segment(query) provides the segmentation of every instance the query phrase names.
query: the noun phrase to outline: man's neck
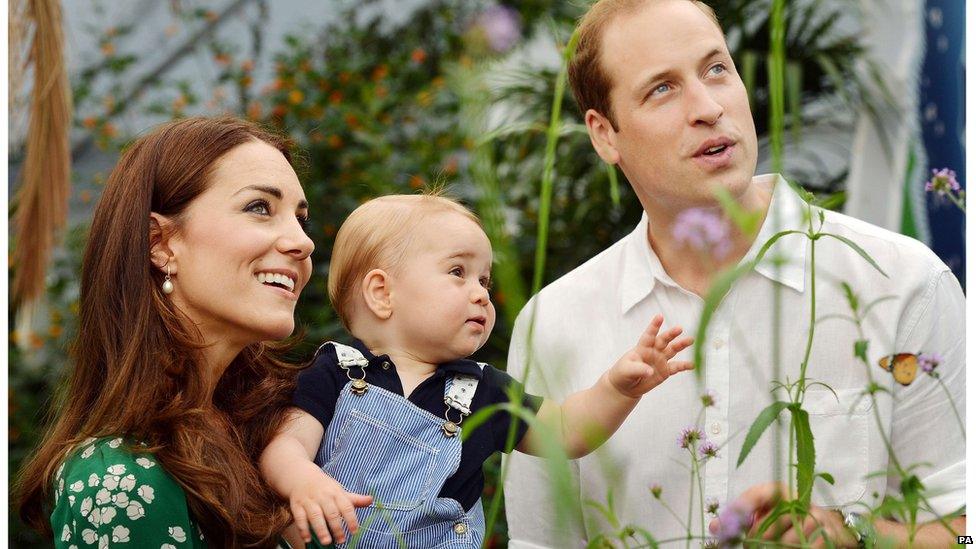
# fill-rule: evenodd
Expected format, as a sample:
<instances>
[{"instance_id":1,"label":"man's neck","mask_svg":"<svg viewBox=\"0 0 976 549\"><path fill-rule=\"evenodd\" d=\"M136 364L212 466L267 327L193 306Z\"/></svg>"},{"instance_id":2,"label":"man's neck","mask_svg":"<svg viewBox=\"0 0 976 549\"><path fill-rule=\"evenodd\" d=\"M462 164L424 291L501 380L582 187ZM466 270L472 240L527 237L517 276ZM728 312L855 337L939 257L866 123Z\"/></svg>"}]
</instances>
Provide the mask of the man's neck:
<instances>
[{"instance_id":1,"label":"man's neck","mask_svg":"<svg viewBox=\"0 0 976 549\"><path fill-rule=\"evenodd\" d=\"M729 244L720 256L713 250L703 250L694 248L683 242L676 241L673 235L675 223L680 210L676 208L658 209L645 207L648 219L647 241L659 259L664 270L682 288L703 297L718 274L726 269L739 263L749 250L757 235L744 233L731 221L726 218L719 206L715 204L715 211L730 227ZM772 196L772 189L761 188L752 183L747 193L739 200L740 207L747 211L761 212L762 216L756 229L761 226L768 211Z\"/></svg>"}]
</instances>

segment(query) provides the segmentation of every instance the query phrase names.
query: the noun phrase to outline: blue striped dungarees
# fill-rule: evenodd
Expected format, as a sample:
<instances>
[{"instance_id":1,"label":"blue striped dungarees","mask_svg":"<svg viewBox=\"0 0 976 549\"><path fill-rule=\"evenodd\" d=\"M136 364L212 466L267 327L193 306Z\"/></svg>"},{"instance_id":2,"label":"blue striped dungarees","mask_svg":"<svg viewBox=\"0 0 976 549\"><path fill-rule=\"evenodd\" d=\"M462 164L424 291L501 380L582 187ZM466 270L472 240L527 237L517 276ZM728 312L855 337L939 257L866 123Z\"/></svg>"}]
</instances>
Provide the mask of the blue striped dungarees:
<instances>
[{"instance_id":1,"label":"blue striped dungarees","mask_svg":"<svg viewBox=\"0 0 976 549\"><path fill-rule=\"evenodd\" d=\"M443 427L446 421L418 407L402 396L372 385L362 392L353 390L367 386L356 381L361 371L364 379L367 361L359 351L351 347L329 342L336 350L340 365L351 379L341 392L331 421L319 450L316 463L349 492L374 495L374 504L356 510L360 526L360 538L356 547L367 549L398 548L401 540L409 548L480 548L483 539L485 526L481 499L476 502L467 513L455 499L438 497L444 482L458 470L461 454L460 428L456 436L446 436ZM477 378L458 375L446 380L445 403L462 415L467 415Z\"/></svg>"}]
</instances>

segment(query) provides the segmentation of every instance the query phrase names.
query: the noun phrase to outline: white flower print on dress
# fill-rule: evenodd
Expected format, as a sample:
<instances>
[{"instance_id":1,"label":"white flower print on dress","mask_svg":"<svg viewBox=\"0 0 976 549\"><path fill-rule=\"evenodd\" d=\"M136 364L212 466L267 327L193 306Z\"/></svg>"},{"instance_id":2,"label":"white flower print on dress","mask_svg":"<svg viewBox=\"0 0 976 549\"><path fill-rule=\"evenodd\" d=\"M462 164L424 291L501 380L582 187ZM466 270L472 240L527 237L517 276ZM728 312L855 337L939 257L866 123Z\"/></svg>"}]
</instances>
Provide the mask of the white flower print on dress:
<instances>
[{"instance_id":1,"label":"white flower print on dress","mask_svg":"<svg viewBox=\"0 0 976 549\"><path fill-rule=\"evenodd\" d=\"M60 480L64 469L65 465L63 462L59 467L56 472L55 478Z\"/></svg>"},{"instance_id":2,"label":"white flower print on dress","mask_svg":"<svg viewBox=\"0 0 976 549\"><path fill-rule=\"evenodd\" d=\"M100 536L99 541L98 548L101 549L107 549L109 546L109 539L107 534Z\"/></svg>"},{"instance_id":3,"label":"white flower print on dress","mask_svg":"<svg viewBox=\"0 0 976 549\"><path fill-rule=\"evenodd\" d=\"M154 488L149 485L143 485L138 488L137 494L147 503L152 503L154 496Z\"/></svg>"},{"instance_id":4,"label":"white flower print on dress","mask_svg":"<svg viewBox=\"0 0 976 549\"><path fill-rule=\"evenodd\" d=\"M97 540L97 535L96 531L89 529L84 529L82 532L82 538L86 544L94 544Z\"/></svg>"},{"instance_id":5,"label":"white flower print on dress","mask_svg":"<svg viewBox=\"0 0 976 549\"><path fill-rule=\"evenodd\" d=\"M134 521L145 516L145 510L141 503L138 502L138 501L132 500L126 508L126 512L129 519Z\"/></svg>"},{"instance_id":6,"label":"white flower print on dress","mask_svg":"<svg viewBox=\"0 0 976 549\"><path fill-rule=\"evenodd\" d=\"M83 459L87 459L91 457L95 450L95 446L91 445L82 452L81 457Z\"/></svg>"},{"instance_id":7,"label":"white flower print on dress","mask_svg":"<svg viewBox=\"0 0 976 549\"><path fill-rule=\"evenodd\" d=\"M123 440L122 438L117 438L108 442L108 446L114 449L114 448L118 448L121 444Z\"/></svg>"},{"instance_id":8,"label":"white flower print on dress","mask_svg":"<svg viewBox=\"0 0 976 549\"><path fill-rule=\"evenodd\" d=\"M69 526L65 523L62 533L61 537L61 541L70 541L71 537L71 532Z\"/></svg>"},{"instance_id":9,"label":"white flower print on dress","mask_svg":"<svg viewBox=\"0 0 976 549\"><path fill-rule=\"evenodd\" d=\"M112 533L112 541L118 543L129 542L129 529L122 525L118 525L113 528Z\"/></svg>"},{"instance_id":10,"label":"white flower print on dress","mask_svg":"<svg viewBox=\"0 0 976 549\"><path fill-rule=\"evenodd\" d=\"M93 502L91 497L85 497L82 502L80 509L81 515L87 517L90 512L92 508ZM94 543L93 541L88 543Z\"/></svg>"},{"instance_id":11,"label":"white flower print on dress","mask_svg":"<svg viewBox=\"0 0 976 549\"><path fill-rule=\"evenodd\" d=\"M154 466L156 462L144 457L140 457L135 459L136 463L146 469L148 469Z\"/></svg>"},{"instance_id":12,"label":"white flower print on dress","mask_svg":"<svg viewBox=\"0 0 976 549\"><path fill-rule=\"evenodd\" d=\"M168 543L165 543L161 545L160 549L177 549L176 546L173 545Z\"/></svg>"},{"instance_id":13,"label":"white flower print on dress","mask_svg":"<svg viewBox=\"0 0 976 549\"><path fill-rule=\"evenodd\" d=\"M97 527L101 525L101 509L96 507L91 512L87 517L90 522L93 526Z\"/></svg>"},{"instance_id":14,"label":"white flower print on dress","mask_svg":"<svg viewBox=\"0 0 976 549\"><path fill-rule=\"evenodd\" d=\"M132 474L127 474L126 476L122 477L119 483L119 487L123 490L127 491L131 491L135 486L136 482L136 477Z\"/></svg>"},{"instance_id":15,"label":"white flower print on dress","mask_svg":"<svg viewBox=\"0 0 976 549\"><path fill-rule=\"evenodd\" d=\"M101 521L102 525L107 525L113 520L117 513L116 509L112 507L102 507L101 510Z\"/></svg>"},{"instance_id":16,"label":"white flower print on dress","mask_svg":"<svg viewBox=\"0 0 976 549\"><path fill-rule=\"evenodd\" d=\"M179 526L168 527L168 532L171 537L178 542L182 543L186 541L187 537L185 532L183 528Z\"/></svg>"},{"instance_id":17,"label":"white flower print on dress","mask_svg":"<svg viewBox=\"0 0 976 549\"><path fill-rule=\"evenodd\" d=\"M88 486L90 487L94 487L99 485L100 484L100 480L99 476L95 473L91 473L88 479Z\"/></svg>"},{"instance_id":18,"label":"white flower print on dress","mask_svg":"<svg viewBox=\"0 0 976 549\"><path fill-rule=\"evenodd\" d=\"M69 495L68 499L69 501L69 506L73 507L76 500L76 497L73 495Z\"/></svg>"},{"instance_id":19,"label":"white flower print on dress","mask_svg":"<svg viewBox=\"0 0 976 549\"><path fill-rule=\"evenodd\" d=\"M111 466L107 468L107 472L116 475L121 475L125 474L126 470L125 466L122 464L117 464Z\"/></svg>"},{"instance_id":20,"label":"white flower print on dress","mask_svg":"<svg viewBox=\"0 0 976 549\"><path fill-rule=\"evenodd\" d=\"M104 505L111 501L111 494L108 489L102 488L96 493L95 500L96 505Z\"/></svg>"},{"instance_id":21,"label":"white flower print on dress","mask_svg":"<svg viewBox=\"0 0 976 549\"><path fill-rule=\"evenodd\" d=\"M118 507L124 508L128 506L129 502L128 495L124 492L120 492L113 495L112 498L113 503Z\"/></svg>"},{"instance_id":22,"label":"white flower print on dress","mask_svg":"<svg viewBox=\"0 0 976 549\"><path fill-rule=\"evenodd\" d=\"M74 492L81 492L84 487L84 482L80 480L75 482L70 485L69 489Z\"/></svg>"},{"instance_id":23,"label":"white flower print on dress","mask_svg":"<svg viewBox=\"0 0 976 549\"><path fill-rule=\"evenodd\" d=\"M115 490L118 486L119 481L121 477L110 474L104 475L102 483L104 488L111 490Z\"/></svg>"}]
</instances>

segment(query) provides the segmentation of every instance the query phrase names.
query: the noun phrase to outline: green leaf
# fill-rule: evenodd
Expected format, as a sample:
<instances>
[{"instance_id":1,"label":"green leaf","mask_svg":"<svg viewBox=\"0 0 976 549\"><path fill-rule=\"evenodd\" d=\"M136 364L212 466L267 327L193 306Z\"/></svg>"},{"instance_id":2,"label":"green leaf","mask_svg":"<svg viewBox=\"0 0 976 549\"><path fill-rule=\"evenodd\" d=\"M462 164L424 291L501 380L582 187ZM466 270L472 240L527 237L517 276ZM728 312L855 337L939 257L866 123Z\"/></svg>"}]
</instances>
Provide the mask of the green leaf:
<instances>
[{"instance_id":1,"label":"green leaf","mask_svg":"<svg viewBox=\"0 0 976 549\"><path fill-rule=\"evenodd\" d=\"M610 185L610 193L612 202L615 207L620 207L620 193L616 165L605 163L606 168Z\"/></svg>"},{"instance_id":2,"label":"green leaf","mask_svg":"<svg viewBox=\"0 0 976 549\"><path fill-rule=\"evenodd\" d=\"M868 340L857 340L854 345L854 355L866 363L868 362L867 353L868 346L869 342Z\"/></svg>"},{"instance_id":3,"label":"green leaf","mask_svg":"<svg viewBox=\"0 0 976 549\"><path fill-rule=\"evenodd\" d=\"M835 485L835 480L833 476L829 473L825 472L820 472L815 475L815 477L820 477L826 482L831 485Z\"/></svg>"},{"instance_id":4,"label":"green leaf","mask_svg":"<svg viewBox=\"0 0 976 549\"><path fill-rule=\"evenodd\" d=\"M856 315L857 311L858 313L859 303L858 299L856 295L853 291L850 285L846 282L841 282L841 286L844 292L846 298L851 309Z\"/></svg>"},{"instance_id":5,"label":"green leaf","mask_svg":"<svg viewBox=\"0 0 976 549\"><path fill-rule=\"evenodd\" d=\"M790 406L790 402L776 401L764 409L757 417L750 428L744 440L736 466L739 467L744 461L763 433L784 409Z\"/></svg>"},{"instance_id":6,"label":"green leaf","mask_svg":"<svg viewBox=\"0 0 976 549\"><path fill-rule=\"evenodd\" d=\"M757 532L757 536L760 537L781 517L789 513L793 507L789 500L781 500L776 505L769 513L759 526Z\"/></svg>"},{"instance_id":7,"label":"green leaf","mask_svg":"<svg viewBox=\"0 0 976 549\"><path fill-rule=\"evenodd\" d=\"M813 487L815 458L814 438L810 426L808 413L798 405L790 405L789 408L793 416L793 424L796 437L797 465L796 479L800 502L805 506L809 505Z\"/></svg>"},{"instance_id":8,"label":"green leaf","mask_svg":"<svg viewBox=\"0 0 976 549\"><path fill-rule=\"evenodd\" d=\"M884 276L888 279L888 275L885 272L866 251L854 242L845 237L831 233L820 233L820 235L834 238L842 242L850 247L869 263L873 267Z\"/></svg>"}]
</instances>

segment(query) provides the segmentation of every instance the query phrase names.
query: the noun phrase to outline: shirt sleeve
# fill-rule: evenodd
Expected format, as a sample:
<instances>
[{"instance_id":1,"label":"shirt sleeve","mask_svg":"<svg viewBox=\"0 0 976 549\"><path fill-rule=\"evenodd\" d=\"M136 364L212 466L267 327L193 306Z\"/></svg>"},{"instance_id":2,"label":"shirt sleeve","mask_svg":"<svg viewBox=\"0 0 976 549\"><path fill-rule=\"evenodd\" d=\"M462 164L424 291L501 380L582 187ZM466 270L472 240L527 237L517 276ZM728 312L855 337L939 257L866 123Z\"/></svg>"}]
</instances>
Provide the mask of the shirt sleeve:
<instances>
[{"instance_id":1,"label":"shirt sleeve","mask_svg":"<svg viewBox=\"0 0 976 549\"><path fill-rule=\"evenodd\" d=\"M166 548L205 547L203 536L190 517L184 491L150 454L133 453L122 438L88 442L77 453L69 458L56 475L54 488L55 506L51 516L56 548L111 547L117 545Z\"/></svg>"},{"instance_id":2,"label":"shirt sleeve","mask_svg":"<svg viewBox=\"0 0 976 549\"><path fill-rule=\"evenodd\" d=\"M508 374L487 364L484 370L482 382L488 384L489 394L489 405L511 401L512 395L521 395L521 406L533 415L537 413L544 399L541 397L525 393L523 385ZM497 414L490 422L496 450L508 453L518 444L527 431L529 426L527 422L517 416L506 412ZM507 445L510 426L514 417L516 424L516 433L511 446Z\"/></svg>"},{"instance_id":3,"label":"shirt sleeve","mask_svg":"<svg viewBox=\"0 0 976 549\"><path fill-rule=\"evenodd\" d=\"M301 371L297 380L297 385L292 397L292 404L313 416L320 422L324 429L328 427L335 412L335 406L340 392L344 383L340 384L338 361L334 347L330 345L325 347L316 355L311 366Z\"/></svg>"},{"instance_id":4,"label":"shirt sleeve","mask_svg":"<svg viewBox=\"0 0 976 549\"><path fill-rule=\"evenodd\" d=\"M913 382L907 387L896 386L891 428L891 440L895 454L903 466L923 464L913 471L924 485L927 498L937 513L947 515L965 507L966 495L966 457L964 427L960 420L965 417L966 362L965 357L965 297L957 280L946 267L942 266L930 278L929 284L907 311L899 330L899 348L921 353L938 355L942 360L929 376L920 368ZM889 476L889 491L900 492L900 477ZM920 510L920 520L932 520L934 515Z\"/></svg>"}]
</instances>

